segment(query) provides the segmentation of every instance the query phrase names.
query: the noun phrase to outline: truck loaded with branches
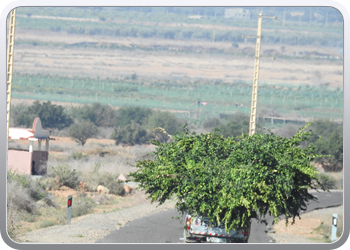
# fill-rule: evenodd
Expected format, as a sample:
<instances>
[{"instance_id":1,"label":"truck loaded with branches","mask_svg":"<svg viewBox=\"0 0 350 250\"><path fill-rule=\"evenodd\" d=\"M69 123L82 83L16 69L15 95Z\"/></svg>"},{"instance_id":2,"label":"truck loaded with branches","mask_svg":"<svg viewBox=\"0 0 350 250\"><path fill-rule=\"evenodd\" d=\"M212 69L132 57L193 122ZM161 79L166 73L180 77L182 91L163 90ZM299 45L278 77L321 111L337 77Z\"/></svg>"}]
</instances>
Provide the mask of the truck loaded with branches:
<instances>
[{"instance_id":1,"label":"truck loaded with branches","mask_svg":"<svg viewBox=\"0 0 350 250\"><path fill-rule=\"evenodd\" d=\"M197 239L201 236L193 230L192 226L197 217L207 218L207 224L222 226L227 236L232 230L249 229L252 218L262 222L266 214L274 216L274 222L278 221L281 216L285 216L286 225L291 219L293 224L302 211L306 210L308 202L317 199L309 191L320 187L324 189L315 176L315 168L310 164L319 155L315 155L315 149L312 144L306 147L301 147L301 142L307 141L312 132L305 131L308 124L290 138L281 137L271 133L263 134L245 135L225 138L216 131L203 134L197 134L188 130L185 125L183 132L174 135L170 143L162 143L158 141L151 141L157 146L154 152L154 159L138 161L136 165L137 170L130 174L136 182L140 182L140 188L145 190L152 202L163 203L174 196L177 197L176 210L191 215L185 227L188 239ZM207 226L207 232L211 229Z\"/></svg>"}]
</instances>

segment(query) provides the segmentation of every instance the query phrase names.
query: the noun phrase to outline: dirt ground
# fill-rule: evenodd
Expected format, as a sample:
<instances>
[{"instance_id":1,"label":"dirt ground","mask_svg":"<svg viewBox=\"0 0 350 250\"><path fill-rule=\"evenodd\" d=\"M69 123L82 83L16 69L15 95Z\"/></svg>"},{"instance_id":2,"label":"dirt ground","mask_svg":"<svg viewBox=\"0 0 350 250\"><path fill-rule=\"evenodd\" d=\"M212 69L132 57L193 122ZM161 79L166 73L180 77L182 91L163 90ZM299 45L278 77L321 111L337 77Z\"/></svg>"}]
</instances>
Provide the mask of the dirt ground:
<instances>
[{"instance_id":1,"label":"dirt ground","mask_svg":"<svg viewBox=\"0 0 350 250\"><path fill-rule=\"evenodd\" d=\"M325 236L329 236L330 239L329 231L331 228L332 218L333 212L339 215L343 215L343 205L338 207L315 210L301 215L301 219L296 219L295 223L292 226L291 223L287 226L285 225L285 221L280 221L273 226L274 233L268 234L275 239L276 243L319 243L326 242ZM321 224L325 226L323 228ZM340 223L338 220L338 225ZM328 230L325 230L326 227Z\"/></svg>"},{"instance_id":2,"label":"dirt ground","mask_svg":"<svg viewBox=\"0 0 350 250\"><path fill-rule=\"evenodd\" d=\"M97 42L101 44L108 44L113 43L130 46L130 44L142 47L157 45L169 47L169 51L120 50L83 48L49 47L26 45L17 45L14 60L14 73L43 74L51 74L86 77L115 78L122 76L129 76L134 73L141 77L152 79L156 78L161 79L179 77L187 79L203 78L212 79L223 79L228 80L239 79L249 81L253 79L254 57L239 56L223 54L193 53L183 53L172 50L172 46L200 46L204 49L212 48L235 51L230 42L189 41L162 39L152 39L74 35L47 31L23 30L18 30L16 34L16 40L29 40L33 41L74 43L85 42ZM343 68L341 60L333 61L316 59L312 60L302 60L297 58L281 59L277 56L272 56L264 53L264 51L273 49L282 55L292 55L307 51L311 52L315 51L332 55L337 55L337 48L287 46L282 50L282 46L262 45L260 62L259 81L270 84L279 83L288 83L297 84L306 83L312 85L324 84L342 88L343 82ZM235 52L240 53L245 49L255 50L255 43L241 43Z\"/></svg>"}]
</instances>

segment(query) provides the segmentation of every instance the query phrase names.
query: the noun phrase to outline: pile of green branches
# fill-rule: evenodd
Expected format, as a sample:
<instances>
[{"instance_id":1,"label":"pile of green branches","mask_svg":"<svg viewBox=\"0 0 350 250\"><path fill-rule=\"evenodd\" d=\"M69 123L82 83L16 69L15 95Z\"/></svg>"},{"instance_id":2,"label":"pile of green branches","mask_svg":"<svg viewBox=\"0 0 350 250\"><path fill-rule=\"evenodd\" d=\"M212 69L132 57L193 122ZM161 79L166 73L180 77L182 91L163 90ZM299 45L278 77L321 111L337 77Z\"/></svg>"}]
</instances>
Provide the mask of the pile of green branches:
<instances>
[{"instance_id":1,"label":"pile of green branches","mask_svg":"<svg viewBox=\"0 0 350 250\"><path fill-rule=\"evenodd\" d=\"M245 227L252 218L261 220L267 213L274 217L276 223L281 216L285 215L287 224L290 218L294 221L307 206L309 200L317 200L308 191L320 184L315 176L315 168L310 164L316 157L314 146L301 147L301 142L307 140L311 133L304 131L309 124L302 128L291 138L280 137L272 133L264 134L247 135L225 138L216 131L210 133L198 134L189 131L185 125L183 132L175 134L170 143L161 143L157 141L151 141L157 146L154 152L154 160L143 160L136 163L137 170L130 174L136 182L140 182L140 188L145 190L152 202L158 201L160 205L175 194L177 198L176 209L182 212L206 215L213 221L224 222L227 231L233 228Z\"/></svg>"}]
</instances>

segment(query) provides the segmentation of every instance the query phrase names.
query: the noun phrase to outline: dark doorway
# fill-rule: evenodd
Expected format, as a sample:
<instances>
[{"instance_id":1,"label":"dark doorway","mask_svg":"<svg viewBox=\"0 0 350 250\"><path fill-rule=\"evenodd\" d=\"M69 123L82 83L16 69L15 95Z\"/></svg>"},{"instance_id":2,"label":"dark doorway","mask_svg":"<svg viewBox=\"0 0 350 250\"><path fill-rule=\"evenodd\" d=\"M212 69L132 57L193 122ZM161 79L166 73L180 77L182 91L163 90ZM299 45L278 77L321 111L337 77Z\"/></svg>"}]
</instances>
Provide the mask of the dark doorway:
<instances>
[{"instance_id":1,"label":"dark doorway","mask_svg":"<svg viewBox=\"0 0 350 250\"><path fill-rule=\"evenodd\" d=\"M38 175L38 174L35 169L35 161L32 161L32 165L31 174L34 175Z\"/></svg>"}]
</instances>

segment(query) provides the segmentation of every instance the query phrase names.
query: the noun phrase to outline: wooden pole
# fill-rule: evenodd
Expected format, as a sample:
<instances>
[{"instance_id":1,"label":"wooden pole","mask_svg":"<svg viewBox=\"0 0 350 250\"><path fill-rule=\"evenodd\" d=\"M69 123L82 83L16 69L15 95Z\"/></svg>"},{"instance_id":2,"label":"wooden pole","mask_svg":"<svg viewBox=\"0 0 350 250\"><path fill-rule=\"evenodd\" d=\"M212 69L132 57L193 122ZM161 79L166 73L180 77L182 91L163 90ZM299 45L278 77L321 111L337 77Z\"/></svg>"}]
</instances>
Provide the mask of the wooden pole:
<instances>
[{"instance_id":1,"label":"wooden pole","mask_svg":"<svg viewBox=\"0 0 350 250\"><path fill-rule=\"evenodd\" d=\"M261 41L261 35L262 19L262 15L260 12L258 20L258 29L257 34L255 60L254 69L253 88L252 93L251 112L250 117L249 132L249 136L254 135L255 131L256 123L256 116L257 100L258 86L259 66L260 47Z\"/></svg>"},{"instance_id":2,"label":"wooden pole","mask_svg":"<svg viewBox=\"0 0 350 250\"><path fill-rule=\"evenodd\" d=\"M9 128L10 117L11 97L12 84L13 66L14 47L15 33L15 27L16 9L12 9L10 17L9 32L8 42L7 59L7 152L8 154Z\"/></svg>"}]
</instances>

